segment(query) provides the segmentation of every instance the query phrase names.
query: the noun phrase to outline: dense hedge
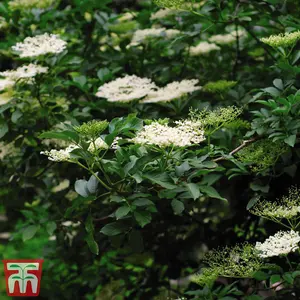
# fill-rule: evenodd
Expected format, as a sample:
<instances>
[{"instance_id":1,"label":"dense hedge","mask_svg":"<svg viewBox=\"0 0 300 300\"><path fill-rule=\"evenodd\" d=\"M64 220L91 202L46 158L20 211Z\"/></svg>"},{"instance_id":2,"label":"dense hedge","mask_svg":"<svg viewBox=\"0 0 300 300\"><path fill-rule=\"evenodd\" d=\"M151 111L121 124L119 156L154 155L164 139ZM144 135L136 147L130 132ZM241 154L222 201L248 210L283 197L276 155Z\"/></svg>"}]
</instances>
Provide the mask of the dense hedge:
<instances>
[{"instance_id":1,"label":"dense hedge","mask_svg":"<svg viewBox=\"0 0 300 300\"><path fill-rule=\"evenodd\" d=\"M44 258L41 299L225 299L300 299L299 234L300 198L298 165L300 161L299 143L300 113L299 72L300 2L291 0L244 1L240 0L209 0L188 2L183 0L126 1L114 0L5 0L0 3L0 229L0 258ZM0 298L6 300L4 278L0 272Z\"/></svg>"}]
</instances>

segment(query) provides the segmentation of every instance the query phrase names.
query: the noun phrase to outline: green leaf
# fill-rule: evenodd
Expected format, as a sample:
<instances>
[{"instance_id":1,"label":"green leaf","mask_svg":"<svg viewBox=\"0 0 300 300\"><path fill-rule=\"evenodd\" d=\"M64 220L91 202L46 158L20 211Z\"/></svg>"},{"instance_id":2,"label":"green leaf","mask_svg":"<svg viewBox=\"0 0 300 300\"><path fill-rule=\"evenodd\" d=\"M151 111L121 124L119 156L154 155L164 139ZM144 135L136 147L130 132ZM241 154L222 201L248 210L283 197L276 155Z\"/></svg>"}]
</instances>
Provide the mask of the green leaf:
<instances>
[{"instance_id":1,"label":"green leaf","mask_svg":"<svg viewBox=\"0 0 300 300\"><path fill-rule=\"evenodd\" d=\"M99 182L98 180L93 174L88 181L86 186L90 194L95 194L97 191L97 189ZM98 177L98 172L96 174Z\"/></svg>"},{"instance_id":2,"label":"green leaf","mask_svg":"<svg viewBox=\"0 0 300 300\"><path fill-rule=\"evenodd\" d=\"M173 189L177 187L177 186L171 183L171 180L169 176L165 173L161 173L157 174L153 173L149 173L147 174L143 174L144 178L151 180L150 181L155 183L167 189Z\"/></svg>"},{"instance_id":3,"label":"green leaf","mask_svg":"<svg viewBox=\"0 0 300 300\"><path fill-rule=\"evenodd\" d=\"M216 190L216 189L211 186L200 186L200 191L212 198L220 199L221 200L226 201L228 200L224 198L219 195L219 194Z\"/></svg>"},{"instance_id":4,"label":"green leaf","mask_svg":"<svg viewBox=\"0 0 300 300\"><path fill-rule=\"evenodd\" d=\"M252 208L259 200L259 198L257 197L252 197L248 203L246 209L248 210Z\"/></svg>"},{"instance_id":5,"label":"green leaf","mask_svg":"<svg viewBox=\"0 0 300 300\"><path fill-rule=\"evenodd\" d=\"M109 69L107 68L102 68L98 70L97 75L100 80L104 82L110 80L113 76L113 75Z\"/></svg>"},{"instance_id":6,"label":"green leaf","mask_svg":"<svg viewBox=\"0 0 300 300\"><path fill-rule=\"evenodd\" d=\"M294 147L296 140L296 135L290 135L290 136L284 139L284 142L289 145L289 146Z\"/></svg>"},{"instance_id":7,"label":"green leaf","mask_svg":"<svg viewBox=\"0 0 300 300\"><path fill-rule=\"evenodd\" d=\"M90 194L87 186L87 182L88 181L80 179L82 180L77 180L75 183L75 191L80 195L85 198L89 196Z\"/></svg>"},{"instance_id":8,"label":"green leaf","mask_svg":"<svg viewBox=\"0 0 300 300\"><path fill-rule=\"evenodd\" d=\"M181 176L187 171L191 169L191 168L188 162L186 161L179 166L175 166L175 171L176 175L180 177Z\"/></svg>"},{"instance_id":9,"label":"green leaf","mask_svg":"<svg viewBox=\"0 0 300 300\"><path fill-rule=\"evenodd\" d=\"M116 222L114 222L106 225L102 228L100 232L108 236L114 236L119 234L123 232L124 230L124 225L120 223Z\"/></svg>"},{"instance_id":10,"label":"green leaf","mask_svg":"<svg viewBox=\"0 0 300 300\"><path fill-rule=\"evenodd\" d=\"M120 219L128 214L130 211L131 210L129 206L124 206L120 207L117 209L115 213L116 219Z\"/></svg>"},{"instance_id":11,"label":"green leaf","mask_svg":"<svg viewBox=\"0 0 300 300\"><path fill-rule=\"evenodd\" d=\"M201 194L199 188L199 186L197 184L193 183L186 183L185 186L186 186L189 193L194 200L198 199L199 198Z\"/></svg>"},{"instance_id":12,"label":"green leaf","mask_svg":"<svg viewBox=\"0 0 300 300\"><path fill-rule=\"evenodd\" d=\"M8 131L8 127L7 123L3 120L0 119L0 138L2 138Z\"/></svg>"},{"instance_id":13,"label":"green leaf","mask_svg":"<svg viewBox=\"0 0 300 300\"><path fill-rule=\"evenodd\" d=\"M156 205L153 202L145 198L142 198L138 199L134 201L133 201L132 205L139 206L145 206Z\"/></svg>"},{"instance_id":14,"label":"green leaf","mask_svg":"<svg viewBox=\"0 0 300 300\"><path fill-rule=\"evenodd\" d=\"M152 216L151 218L151 213L150 213L147 211L135 211L134 214L134 216L139 225L143 228L143 227L151 222Z\"/></svg>"},{"instance_id":15,"label":"green leaf","mask_svg":"<svg viewBox=\"0 0 300 300\"><path fill-rule=\"evenodd\" d=\"M124 168L124 172L126 176L130 170L134 167L138 159L138 157L134 156L130 156L130 162L125 165Z\"/></svg>"},{"instance_id":16,"label":"green leaf","mask_svg":"<svg viewBox=\"0 0 300 300\"><path fill-rule=\"evenodd\" d=\"M85 224L85 228L88 233L90 233L94 232L94 227L93 220L91 214L89 214L86 220Z\"/></svg>"},{"instance_id":17,"label":"green leaf","mask_svg":"<svg viewBox=\"0 0 300 300\"><path fill-rule=\"evenodd\" d=\"M274 79L273 83L275 87L279 89L279 90L283 90L284 88L284 86L282 80L277 78L278 79Z\"/></svg>"},{"instance_id":18,"label":"green leaf","mask_svg":"<svg viewBox=\"0 0 300 300\"><path fill-rule=\"evenodd\" d=\"M39 138L46 139L59 139L69 141L75 141L77 144L79 140L79 137L77 133L72 131L64 131L60 132L48 131L50 132L45 132L40 135Z\"/></svg>"},{"instance_id":19,"label":"green leaf","mask_svg":"<svg viewBox=\"0 0 300 300\"><path fill-rule=\"evenodd\" d=\"M29 240L34 237L39 228L39 226L35 225L31 225L27 227L26 227L22 234L22 238L24 242L28 240Z\"/></svg>"},{"instance_id":20,"label":"green leaf","mask_svg":"<svg viewBox=\"0 0 300 300\"><path fill-rule=\"evenodd\" d=\"M11 119L13 123L17 123L19 118L23 115L22 111L21 111L18 109L14 111L11 117Z\"/></svg>"},{"instance_id":21,"label":"green leaf","mask_svg":"<svg viewBox=\"0 0 300 300\"><path fill-rule=\"evenodd\" d=\"M292 273L292 277L295 278L299 276L300 276L300 271L295 271Z\"/></svg>"},{"instance_id":22,"label":"green leaf","mask_svg":"<svg viewBox=\"0 0 300 300\"><path fill-rule=\"evenodd\" d=\"M93 233L91 232L89 233L88 234L85 239L92 253L96 254L97 256L99 253L99 247L97 243L94 239Z\"/></svg>"},{"instance_id":23,"label":"green leaf","mask_svg":"<svg viewBox=\"0 0 300 300\"><path fill-rule=\"evenodd\" d=\"M269 278L269 275L266 273L262 271L259 271L255 272L253 276L256 280L261 281L265 280Z\"/></svg>"},{"instance_id":24,"label":"green leaf","mask_svg":"<svg viewBox=\"0 0 300 300\"><path fill-rule=\"evenodd\" d=\"M291 273L284 273L286 274L282 274L284 275L282 276L285 281L290 284L292 284L294 281L294 279Z\"/></svg>"},{"instance_id":25,"label":"green leaf","mask_svg":"<svg viewBox=\"0 0 300 300\"><path fill-rule=\"evenodd\" d=\"M181 201L174 199L173 199L171 203L172 209L173 207L174 214L179 215L183 212L185 208L183 203Z\"/></svg>"},{"instance_id":26,"label":"green leaf","mask_svg":"<svg viewBox=\"0 0 300 300\"><path fill-rule=\"evenodd\" d=\"M77 83L82 87L86 84L87 81L86 76L82 75L76 77L75 78L74 76L73 81Z\"/></svg>"},{"instance_id":27,"label":"green leaf","mask_svg":"<svg viewBox=\"0 0 300 300\"><path fill-rule=\"evenodd\" d=\"M47 231L49 235L52 235L55 230L56 230L57 226L55 222L51 221L47 223L46 228Z\"/></svg>"},{"instance_id":28,"label":"green leaf","mask_svg":"<svg viewBox=\"0 0 300 300\"><path fill-rule=\"evenodd\" d=\"M281 276L277 274L273 275L270 277L270 284L272 285L281 281Z\"/></svg>"}]
</instances>

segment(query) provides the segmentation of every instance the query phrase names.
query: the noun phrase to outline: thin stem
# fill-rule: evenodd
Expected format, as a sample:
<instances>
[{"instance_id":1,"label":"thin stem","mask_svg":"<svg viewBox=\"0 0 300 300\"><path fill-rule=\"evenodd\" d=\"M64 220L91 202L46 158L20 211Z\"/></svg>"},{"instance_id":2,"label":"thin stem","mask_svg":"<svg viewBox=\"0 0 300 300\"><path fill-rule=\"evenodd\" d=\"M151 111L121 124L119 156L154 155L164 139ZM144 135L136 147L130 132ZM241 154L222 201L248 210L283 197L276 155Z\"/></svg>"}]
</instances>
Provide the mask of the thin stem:
<instances>
[{"instance_id":1,"label":"thin stem","mask_svg":"<svg viewBox=\"0 0 300 300\"><path fill-rule=\"evenodd\" d=\"M82 164L78 161L76 163L80 166L88 171L99 181L102 186L109 190L113 189L110 187L105 183L90 169Z\"/></svg>"}]
</instances>

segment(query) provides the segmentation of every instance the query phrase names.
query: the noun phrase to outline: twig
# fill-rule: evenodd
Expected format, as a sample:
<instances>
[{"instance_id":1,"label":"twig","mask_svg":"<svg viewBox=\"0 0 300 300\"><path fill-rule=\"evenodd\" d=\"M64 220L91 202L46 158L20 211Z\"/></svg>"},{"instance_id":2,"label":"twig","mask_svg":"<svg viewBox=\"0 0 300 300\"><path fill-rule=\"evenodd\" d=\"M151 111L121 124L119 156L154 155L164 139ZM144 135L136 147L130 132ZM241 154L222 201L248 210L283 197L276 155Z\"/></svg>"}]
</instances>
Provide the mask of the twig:
<instances>
[{"instance_id":1,"label":"twig","mask_svg":"<svg viewBox=\"0 0 300 300\"><path fill-rule=\"evenodd\" d=\"M229 155L231 156L238 152L249 144L254 142L261 138L262 137L254 137L254 138L247 140L243 141L243 143L239 146L230 152ZM223 160L226 160L226 158L222 156L222 157L217 158L212 161L216 162L221 161Z\"/></svg>"}]
</instances>

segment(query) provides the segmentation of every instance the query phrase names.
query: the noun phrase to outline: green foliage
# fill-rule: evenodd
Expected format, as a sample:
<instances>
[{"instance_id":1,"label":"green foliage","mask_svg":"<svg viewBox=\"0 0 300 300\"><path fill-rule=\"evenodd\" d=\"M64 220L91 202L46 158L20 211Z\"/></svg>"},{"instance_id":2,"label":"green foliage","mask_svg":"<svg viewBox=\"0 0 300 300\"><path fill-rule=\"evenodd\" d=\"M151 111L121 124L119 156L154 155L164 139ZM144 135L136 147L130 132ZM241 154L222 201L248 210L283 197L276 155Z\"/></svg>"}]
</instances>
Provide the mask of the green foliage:
<instances>
[{"instance_id":1,"label":"green foliage","mask_svg":"<svg viewBox=\"0 0 300 300\"><path fill-rule=\"evenodd\" d=\"M281 155L286 152L288 148L283 142L279 141L273 142L267 139L262 139L264 140L259 140L247 146L243 149L237 153L237 158L242 162L250 165L251 170L254 172L261 172L272 166L274 166Z\"/></svg>"},{"instance_id":2,"label":"green foliage","mask_svg":"<svg viewBox=\"0 0 300 300\"><path fill-rule=\"evenodd\" d=\"M77 126L74 128L77 132L78 133L84 137L90 138L91 139L95 139L107 128L109 123L105 120L106 121L101 121L93 120L78 126Z\"/></svg>"},{"instance_id":3,"label":"green foliage","mask_svg":"<svg viewBox=\"0 0 300 300\"><path fill-rule=\"evenodd\" d=\"M235 81L220 80L215 82L210 82L206 83L203 87L203 90L208 92L215 93L220 93L225 92L234 87L235 85L236 87L237 82Z\"/></svg>"},{"instance_id":4,"label":"green foliage","mask_svg":"<svg viewBox=\"0 0 300 300\"><path fill-rule=\"evenodd\" d=\"M255 249L252 245L248 244L242 245L236 245L233 247L226 247L222 249L217 249L209 252L204 256L203 261L210 267L204 269L202 273L193 276L193 281L201 285L210 285L216 278L220 276L224 277L243 278L251 278L261 268L263 264L262 260L258 257Z\"/></svg>"},{"instance_id":5,"label":"green foliage","mask_svg":"<svg viewBox=\"0 0 300 300\"><path fill-rule=\"evenodd\" d=\"M299 2L270 0L257 5L252 1L205 1L161 0L152 1L82 0L65 1L47 0L4 0L0 4L0 252L3 258L45 258L40 297L47 299L197 299L258 299L265 297L280 299L292 298L299 294L298 238L299 222L299 188L290 188L288 195L273 201L299 180L300 95L299 90ZM277 251L278 257L267 258L263 261L257 257L255 242L265 240L283 227L295 231L293 253L286 256L290 251L289 243L283 243ZM5 282L0 279L0 294L5 295ZM23 48L23 52L12 50L17 45ZM38 42L25 46L40 35ZM202 288L190 283L191 277ZM111 96L102 98L104 90Z\"/></svg>"}]
</instances>

